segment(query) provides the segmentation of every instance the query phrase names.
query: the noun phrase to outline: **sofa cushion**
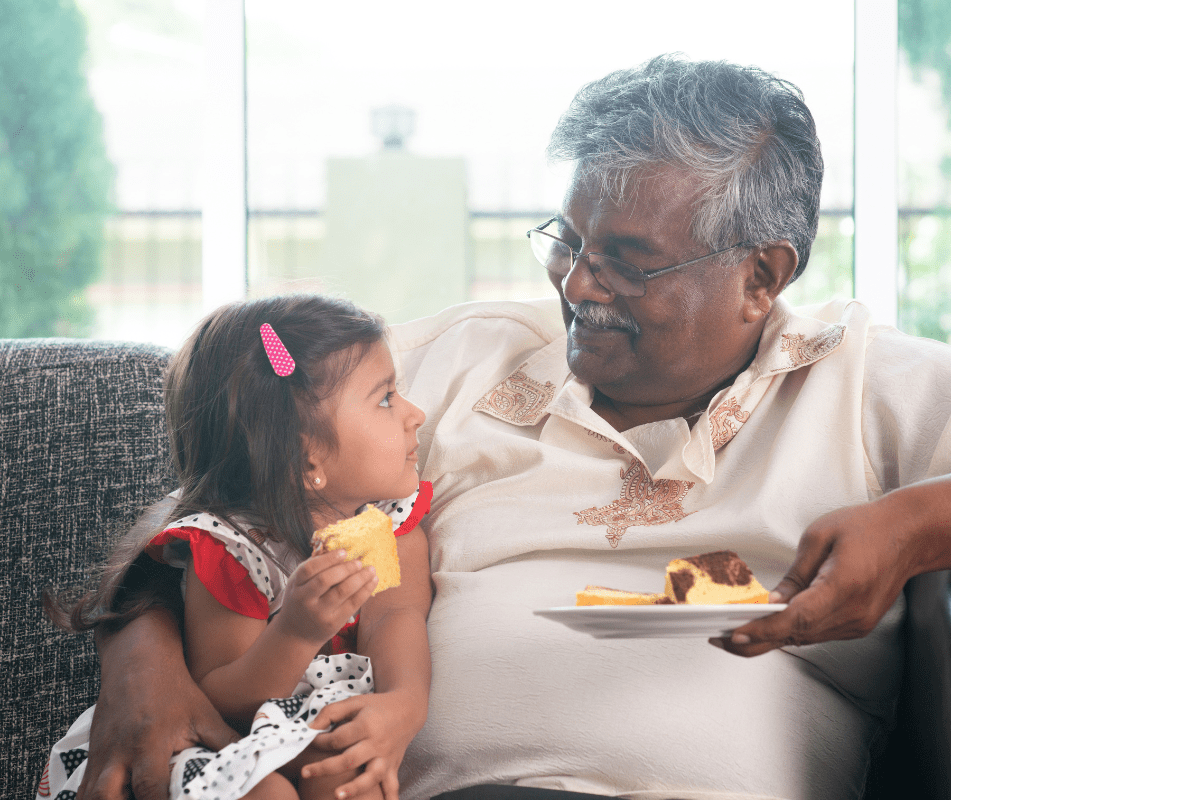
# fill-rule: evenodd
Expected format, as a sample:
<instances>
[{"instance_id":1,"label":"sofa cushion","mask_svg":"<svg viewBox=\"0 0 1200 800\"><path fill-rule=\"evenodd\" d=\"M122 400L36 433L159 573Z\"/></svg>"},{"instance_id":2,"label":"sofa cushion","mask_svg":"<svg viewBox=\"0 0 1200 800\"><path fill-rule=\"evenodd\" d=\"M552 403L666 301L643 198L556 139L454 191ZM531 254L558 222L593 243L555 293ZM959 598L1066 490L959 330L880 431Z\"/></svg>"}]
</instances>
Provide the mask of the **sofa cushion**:
<instances>
[{"instance_id":1,"label":"sofa cushion","mask_svg":"<svg viewBox=\"0 0 1200 800\"><path fill-rule=\"evenodd\" d=\"M67 588L85 583L89 568L101 562L112 539L124 532L142 509L173 488L163 420L162 376L171 351L151 345L68 339L0 340L0 563L4 578L0 607L0 645L3 649L3 668L0 672L0 732L6 769L0 771L0 797L32 796L51 746L94 699L100 683L92 636L60 633L44 618L38 597L42 588Z\"/></svg>"}]
</instances>

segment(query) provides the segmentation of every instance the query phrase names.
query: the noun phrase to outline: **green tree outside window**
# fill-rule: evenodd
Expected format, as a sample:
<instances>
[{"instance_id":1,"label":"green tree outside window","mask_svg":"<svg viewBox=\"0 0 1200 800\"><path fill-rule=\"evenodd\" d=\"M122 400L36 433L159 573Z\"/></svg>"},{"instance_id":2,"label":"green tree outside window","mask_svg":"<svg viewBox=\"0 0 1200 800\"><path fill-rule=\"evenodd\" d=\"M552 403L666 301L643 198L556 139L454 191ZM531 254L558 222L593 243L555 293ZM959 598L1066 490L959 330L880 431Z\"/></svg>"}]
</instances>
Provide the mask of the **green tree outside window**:
<instances>
[{"instance_id":1,"label":"green tree outside window","mask_svg":"<svg viewBox=\"0 0 1200 800\"><path fill-rule=\"evenodd\" d=\"M905 332L949 342L951 329L950 282L951 217L947 195L930 214L904 215L899 220L899 247L903 284L899 300L899 325ZM923 74L933 73L939 79L941 100L949 121L951 75L950 0L898 0L898 43L919 81ZM948 152L942 157L939 167L948 184L951 171L951 160Z\"/></svg>"},{"instance_id":2,"label":"green tree outside window","mask_svg":"<svg viewBox=\"0 0 1200 800\"><path fill-rule=\"evenodd\" d=\"M104 147L102 121L87 87L84 66L87 43L87 22L71 0L0 0L0 337L87 336L92 316L83 291L99 272L104 245L105 219L110 210L114 171Z\"/></svg>"}]
</instances>

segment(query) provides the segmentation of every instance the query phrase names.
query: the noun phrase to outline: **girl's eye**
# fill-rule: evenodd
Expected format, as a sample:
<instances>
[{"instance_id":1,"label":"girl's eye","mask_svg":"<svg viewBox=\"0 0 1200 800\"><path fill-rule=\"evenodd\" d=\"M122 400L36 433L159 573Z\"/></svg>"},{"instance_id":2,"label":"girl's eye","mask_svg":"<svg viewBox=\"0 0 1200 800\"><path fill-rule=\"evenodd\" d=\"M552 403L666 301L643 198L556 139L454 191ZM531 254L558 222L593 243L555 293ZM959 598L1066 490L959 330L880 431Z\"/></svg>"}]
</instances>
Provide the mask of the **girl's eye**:
<instances>
[{"instance_id":1,"label":"girl's eye","mask_svg":"<svg viewBox=\"0 0 1200 800\"><path fill-rule=\"evenodd\" d=\"M380 407L391 408L391 400L395 397L396 393L395 391L389 391L387 394L379 404Z\"/></svg>"}]
</instances>

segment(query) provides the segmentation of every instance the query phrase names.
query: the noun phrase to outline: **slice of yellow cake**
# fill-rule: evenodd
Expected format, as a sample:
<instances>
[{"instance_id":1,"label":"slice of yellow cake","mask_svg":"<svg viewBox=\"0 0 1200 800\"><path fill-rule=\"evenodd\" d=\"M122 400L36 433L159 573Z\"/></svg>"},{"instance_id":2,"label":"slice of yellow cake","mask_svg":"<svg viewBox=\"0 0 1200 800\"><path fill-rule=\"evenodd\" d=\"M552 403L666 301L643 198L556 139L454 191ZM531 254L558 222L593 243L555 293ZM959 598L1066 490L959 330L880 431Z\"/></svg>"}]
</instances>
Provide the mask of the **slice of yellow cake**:
<instances>
[{"instance_id":1,"label":"slice of yellow cake","mask_svg":"<svg viewBox=\"0 0 1200 800\"><path fill-rule=\"evenodd\" d=\"M576 606L601 605L647 605L672 604L672 600L662 593L653 593L631 592L594 585L588 585L585 590L577 592L576 601Z\"/></svg>"},{"instance_id":2,"label":"slice of yellow cake","mask_svg":"<svg viewBox=\"0 0 1200 800\"><path fill-rule=\"evenodd\" d=\"M379 580L373 594L401 585L401 575L392 520L375 506L371 506L355 516L322 528L313 534L313 555L344 548L350 558L360 559L364 565L374 566Z\"/></svg>"},{"instance_id":3,"label":"slice of yellow cake","mask_svg":"<svg viewBox=\"0 0 1200 800\"><path fill-rule=\"evenodd\" d=\"M746 564L734 552L726 550L673 560L668 564L665 583L665 593L675 604L694 604L767 603L769 593L755 578Z\"/></svg>"}]
</instances>

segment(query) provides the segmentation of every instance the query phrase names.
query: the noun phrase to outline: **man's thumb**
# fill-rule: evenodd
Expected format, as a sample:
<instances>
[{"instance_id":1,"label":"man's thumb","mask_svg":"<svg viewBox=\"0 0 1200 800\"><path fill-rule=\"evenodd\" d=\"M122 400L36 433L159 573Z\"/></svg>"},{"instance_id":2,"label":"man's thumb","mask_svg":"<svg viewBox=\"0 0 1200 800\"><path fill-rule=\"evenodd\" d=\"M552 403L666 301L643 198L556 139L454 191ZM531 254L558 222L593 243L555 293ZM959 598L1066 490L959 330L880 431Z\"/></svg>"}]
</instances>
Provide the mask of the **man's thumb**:
<instances>
[{"instance_id":1,"label":"man's thumb","mask_svg":"<svg viewBox=\"0 0 1200 800\"><path fill-rule=\"evenodd\" d=\"M799 581L794 577L791 571L790 571L769 594L768 602L775 604L786 604L803 588Z\"/></svg>"},{"instance_id":2,"label":"man's thumb","mask_svg":"<svg viewBox=\"0 0 1200 800\"><path fill-rule=\"evenodd\" d=\"M832 543L806 530L798 542L796 559L780 582L769 594L769 603L788 603L795 595L809 586L831 549Z\"/></svg>"},{"instance_id":3,"label":"man's thumb","mask_svg":"<svg viewBox=\"0 0 1200 800\"><path fill-rule=\"evenodd\" d=\"M238 733L219 718L213 719L204 719L197 722L194 727L197 743L213 750L219 750L227 745L240 740Z\"/></svg>"}]
</instances>

